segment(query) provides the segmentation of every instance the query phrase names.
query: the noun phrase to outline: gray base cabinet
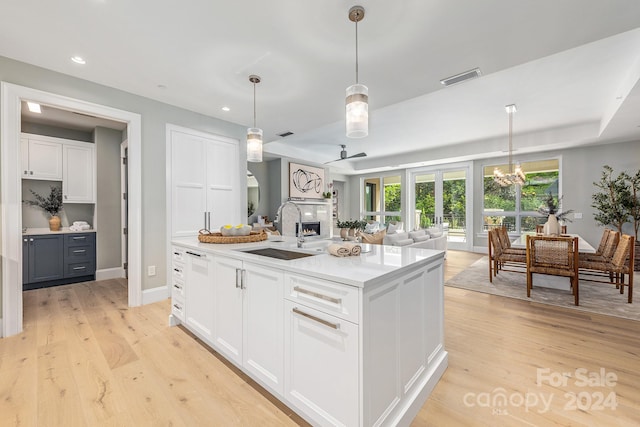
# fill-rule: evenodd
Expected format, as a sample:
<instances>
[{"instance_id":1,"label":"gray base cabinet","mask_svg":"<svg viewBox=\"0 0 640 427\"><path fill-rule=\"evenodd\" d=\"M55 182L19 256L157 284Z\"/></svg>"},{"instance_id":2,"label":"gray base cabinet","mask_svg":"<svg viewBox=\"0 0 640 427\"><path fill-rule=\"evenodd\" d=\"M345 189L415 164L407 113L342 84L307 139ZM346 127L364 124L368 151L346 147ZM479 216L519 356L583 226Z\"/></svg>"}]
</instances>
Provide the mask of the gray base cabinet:
<instances>
[{"instance_id":1,"label":"gray base cabinet","mask_svg":"<svg viewBox=\"0 0 640 427\"><path fill-rule=\"evenodd\" d=\"M23 286L25 290L41 287L72 283L78 279L92 280L95 276L96 264L95 233L71 233L63 234L28 235L23 237Z\"/></svg>"}]
</instances>

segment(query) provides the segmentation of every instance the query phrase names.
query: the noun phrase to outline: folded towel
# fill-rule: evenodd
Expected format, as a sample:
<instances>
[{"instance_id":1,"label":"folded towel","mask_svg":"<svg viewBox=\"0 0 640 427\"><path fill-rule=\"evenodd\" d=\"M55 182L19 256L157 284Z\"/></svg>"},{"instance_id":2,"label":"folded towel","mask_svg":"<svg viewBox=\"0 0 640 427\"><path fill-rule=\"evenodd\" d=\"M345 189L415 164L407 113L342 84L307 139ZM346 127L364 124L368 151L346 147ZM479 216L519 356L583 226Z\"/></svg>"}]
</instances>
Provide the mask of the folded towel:
<instances>
[{"instance_id":1,"label":"folded towel","mask_svg":"<svg viewBox=\"0 0 640 427\"><path fill-rule=\"evenodd\" d=\"M88 222L84 221L74 221L72 225L76 226L89 225Z\"/></svg>"},{"instance_id":2,"label":"folded towel","mask_svg":"<svg viewBox=\"0 0 640 427\"><path fill-rule=\"evenodd\" d=\"M362 250L361 245L348 242L347 242L342 245L345 247L350 251L350 255L353 256L359 256Z\"/></svg>"},{"instance_id":3,"label":"folded towel","mask_svg":"<svg viewBox=\"0 0 640 427\"><path fill-rule=\"evenodd\" d=\"M351 256L351 252L348 248L343 245L337 244L332 244L328 246L327 250L330 254L339 257Z\"/></svg>"},{"instance_id":4,"label":"folded towel","mask_svg":"<svg viewBox=\"0 0 640 427\"><path fill-rule=\"evenodd\" d=\"M87 224L83 225L74 225L76 224L69 226L70 231L81 231L90 230L91 228L91 226Z\"/></svg>"}]
</instances>

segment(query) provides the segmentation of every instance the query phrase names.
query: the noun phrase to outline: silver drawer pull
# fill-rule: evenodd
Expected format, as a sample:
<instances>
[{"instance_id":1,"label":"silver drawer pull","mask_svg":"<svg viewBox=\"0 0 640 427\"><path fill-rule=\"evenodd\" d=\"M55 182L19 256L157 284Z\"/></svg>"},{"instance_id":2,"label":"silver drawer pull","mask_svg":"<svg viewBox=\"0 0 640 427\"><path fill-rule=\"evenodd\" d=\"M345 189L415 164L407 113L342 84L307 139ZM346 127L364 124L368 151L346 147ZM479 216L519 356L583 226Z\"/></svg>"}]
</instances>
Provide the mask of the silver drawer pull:
<instances>
[{"instance_id":1,"label":"silver drawer pull","mask_svg":"<svg viewBox=\"0 0 640 427\"><path fill-rule=\"evenodd\" d=\"M340 325L335 323L330 322L299 310L298 308L293 308L292 311L293 312L300 315L315 321L324 325L332 328L337 330L340 329Z\"/></svg>"},{"instance_id":2,"label":"silver drawer pull","mask_svg":"<svg viewBox=\"0 0 640 427\"><path fill-rule=\"evenodd\" d=\"M86 236L76 236L71 239L75 240L85 240L86 238Z\"/></svg>"},{"instance_id":3,"label":"silver drawer pull","mask_svg":"<svg viewBox=\"0 0 640 427\"><path fill-rule=\"evenodd\" d=\"M86 269L86 266L83 266L79 267L73 267L73 270L82 270Z\"/></svg>"},{"instance_id":4,"label":"silver drawer pull","mask_svg":"<svg viewBox=\"0 0 640 427\"><path fill-rule=\"evenodd\" d=\"M339 298L335 298L331 297L302 288L298 287L299 286L294 286L294 291L312 296L321 299L337 304L341 304L342 300Z\"/></svg>"},{"instance_id":5,"label":"silver drawer pull","mask_svg":"<svg viewBox=\"0 0 640 427\"><path fill-rule=\"evenodd\" d=\"M87 251L83 249L81 250L74 250L73 253L84 253Z\"/></svg>"}]
</instances>

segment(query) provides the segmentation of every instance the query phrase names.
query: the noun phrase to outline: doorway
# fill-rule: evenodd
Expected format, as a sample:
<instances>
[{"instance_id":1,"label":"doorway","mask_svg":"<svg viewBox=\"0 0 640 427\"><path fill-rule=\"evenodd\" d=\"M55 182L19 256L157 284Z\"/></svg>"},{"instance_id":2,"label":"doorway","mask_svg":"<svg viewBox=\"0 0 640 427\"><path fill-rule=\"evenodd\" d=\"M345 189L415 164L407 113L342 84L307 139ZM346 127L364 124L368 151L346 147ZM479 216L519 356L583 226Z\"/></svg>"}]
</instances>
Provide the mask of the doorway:
<instances>
[{"instance_id":1,"label":"doorway","mask_svg":"<svg viewBox=\"0 0 640 427\"><path fill-rule=\"evenodd\" d=\"M20 107L23 100L31 101L65 110L127 123L129 168L128 179L129 194L128 199L129 208L127 218L129 235L127 251L129 255L128 263L130 267L128 293L129 306L139 306L142 298L141 281L141 220L140 216L141 196L141 116L133 113L8 83L1 82L1 108L0 127L2 134L2 146L1 167L3 178L1 183L2 219L2 316L2 336L9 336L22 332L22 243L21 174L19 169L21 164L20 139L21 127Z\"/></svg>"},{"instance_id":2,"label":"doorway","mask_svg":"<svg viewBox=\"0 0 640 427\"><path fill-rule=\"evenodd\" d=\"M412 218L414 225L423 228L435 226L441 226L448 231L447 236L448 247L452 249L465 250L470 250L472 242L472 211L471 196L472 186L470 182L470 165L465 164L444 168L422 169L411 172L411 186L413 195L410 202L416 218Z\"/></svg>"},{"instance_id":3,"label":"doorway","mask_svg":"<svg viewBox=\"0 0 640 427\"><path fill-rule=\"evenodd\" d=\"M128 140L126 140L121 143L120 149L121 157L121 190L122 194L121 203L121 222L122 226L121 245L122 266L124 273L124 277L128 279L128 223L127 225L128 216Z\"/></svg>"}]
</instances>

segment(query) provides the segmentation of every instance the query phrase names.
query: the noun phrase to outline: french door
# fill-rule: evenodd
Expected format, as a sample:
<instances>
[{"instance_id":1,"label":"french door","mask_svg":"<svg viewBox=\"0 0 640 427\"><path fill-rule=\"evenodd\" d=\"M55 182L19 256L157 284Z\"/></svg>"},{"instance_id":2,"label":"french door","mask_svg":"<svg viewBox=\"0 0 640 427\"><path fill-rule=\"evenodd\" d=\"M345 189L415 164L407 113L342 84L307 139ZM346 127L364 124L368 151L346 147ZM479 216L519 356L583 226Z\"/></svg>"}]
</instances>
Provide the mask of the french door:
<instances>
[{"instance_id":1,"label":"french door","mask_svg":"<svg viewBox=\"0 0 640 427\"><path fill-rule=\"evenodd\" d=\"M448 247L452 249L471 250L472 240L472 216L470 170L471 166L465 164L450 168L422 169L411 172L412 193L409 201L414 215L412 222L413 227L427 228L437 226L447 232Z\"/></svg>"}]
</instances>

